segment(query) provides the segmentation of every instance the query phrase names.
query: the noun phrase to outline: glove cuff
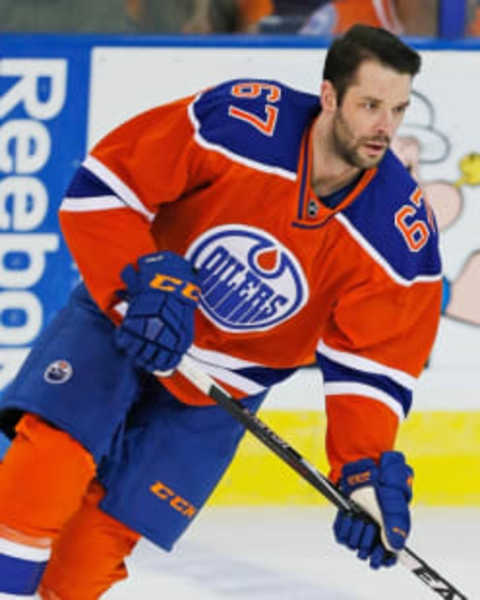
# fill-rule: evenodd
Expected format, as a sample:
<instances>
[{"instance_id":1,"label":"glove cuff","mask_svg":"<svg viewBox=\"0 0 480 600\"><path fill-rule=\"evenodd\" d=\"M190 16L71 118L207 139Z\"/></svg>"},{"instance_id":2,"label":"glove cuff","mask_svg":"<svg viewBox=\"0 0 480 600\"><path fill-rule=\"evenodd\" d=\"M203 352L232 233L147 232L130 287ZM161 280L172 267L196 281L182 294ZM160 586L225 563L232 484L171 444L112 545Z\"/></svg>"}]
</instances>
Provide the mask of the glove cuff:
<instances>
[{"instance_id":1,"label":"glove cuff","mask_svg":"<svg viewBox=\"0 0 480 600\"><path fill-rule=\"evenodd\" d=\"M340 481L340 488L349 496L356 490L368 486L374 486L378 479L378 468L374 460L369 458L365 458L346 464L342 469L342 475Z\"/></svg>"}]
</instances>

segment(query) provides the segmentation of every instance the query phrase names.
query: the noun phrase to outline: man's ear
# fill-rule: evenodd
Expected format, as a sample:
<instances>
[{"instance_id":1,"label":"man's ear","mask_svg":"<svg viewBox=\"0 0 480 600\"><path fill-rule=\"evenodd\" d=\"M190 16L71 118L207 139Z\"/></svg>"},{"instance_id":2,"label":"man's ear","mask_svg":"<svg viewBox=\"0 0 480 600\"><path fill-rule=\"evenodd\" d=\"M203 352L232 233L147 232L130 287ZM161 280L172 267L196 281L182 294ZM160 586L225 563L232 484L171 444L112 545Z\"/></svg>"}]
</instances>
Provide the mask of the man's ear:
<instances>
[{"instance_id":1,"label":"man's ear","mask_svg":"<svg viewBox=\"0 0 480 600\"><path fill-rule=\"evenodd\" d=\"M322 110L325 112L334 112L338 108L337 101L337 94L335 89L332 84L329 80L324 80L321 85L321 94L320 92Z\"/></svg>"}]
</instances>

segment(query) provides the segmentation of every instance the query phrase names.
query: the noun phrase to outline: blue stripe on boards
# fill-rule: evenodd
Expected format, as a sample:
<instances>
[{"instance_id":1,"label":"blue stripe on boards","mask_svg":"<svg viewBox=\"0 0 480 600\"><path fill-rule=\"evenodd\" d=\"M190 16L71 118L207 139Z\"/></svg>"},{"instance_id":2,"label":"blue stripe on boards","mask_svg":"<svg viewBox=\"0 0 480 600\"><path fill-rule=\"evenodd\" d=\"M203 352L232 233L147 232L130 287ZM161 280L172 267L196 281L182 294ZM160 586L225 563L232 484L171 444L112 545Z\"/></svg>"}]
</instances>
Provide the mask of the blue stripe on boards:
<instances>
[{"instance_id":1,"label":"blue stripe on boards","mask_svg":"<svg viewBox=\"0 0 480 600\"><path fill-rule=\"evenodd\" d=\"M75 51L97 47L132 47L215 48L277 48L326 49L332 41L332 37L291 34L245 34L241 35L219 34L206 36L202 34L164 35L146 35L136 36L129 34L87 34L75 35L2 32L0 43L1 50L15 50L30 56L32 47L40 47L48 56L57 49L71 48ZM426 37L403 36L405 40L419 50L448 51L468 51L480 49L480 39L474 37L462 39L446 39ZM448 9L448 3L454 4L454 0L442 0Z\"/></svg>"}]
</instances>

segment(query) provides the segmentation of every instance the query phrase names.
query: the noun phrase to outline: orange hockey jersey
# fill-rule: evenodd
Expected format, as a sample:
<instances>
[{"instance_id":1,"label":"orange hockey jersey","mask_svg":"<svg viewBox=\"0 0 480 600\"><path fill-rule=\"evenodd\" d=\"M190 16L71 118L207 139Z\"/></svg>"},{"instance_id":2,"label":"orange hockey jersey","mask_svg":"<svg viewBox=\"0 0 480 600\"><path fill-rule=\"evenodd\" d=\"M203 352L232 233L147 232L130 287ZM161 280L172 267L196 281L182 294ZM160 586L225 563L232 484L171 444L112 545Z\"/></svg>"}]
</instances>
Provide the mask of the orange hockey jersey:
<instances>
[{"instance_id":1,"label":"orange hockey jersey","mask_svg":"<svg viewBox=\"0 0 480 600\"><path fill-rule=\"evenodd\" d=\"M61 206L60 217L64 235L92 296L103 310L118 322L124 309L115 292L123 287L119 274L125 265L156 249L169 249L188 257L200 272L202 295L196 318L196 336L188 355L204 370L239 397L261 392L316 356L324 378L328 420L327 449L335 478L342 463L364 456L375 457L393 446L397 424L409 411L414 385L429 355L440 317L441 272L436 227L415 182L390 151L377 168L365 171L350 193L334 208L327 208L311 189L311 125L320 109L318 97L295 90L270 80L229 81L202 93L148 111L123 124L97 144L78 171ZM178 374L162 381L183 402L198 404L210 403Z\"/></svg>"}]
</instances>

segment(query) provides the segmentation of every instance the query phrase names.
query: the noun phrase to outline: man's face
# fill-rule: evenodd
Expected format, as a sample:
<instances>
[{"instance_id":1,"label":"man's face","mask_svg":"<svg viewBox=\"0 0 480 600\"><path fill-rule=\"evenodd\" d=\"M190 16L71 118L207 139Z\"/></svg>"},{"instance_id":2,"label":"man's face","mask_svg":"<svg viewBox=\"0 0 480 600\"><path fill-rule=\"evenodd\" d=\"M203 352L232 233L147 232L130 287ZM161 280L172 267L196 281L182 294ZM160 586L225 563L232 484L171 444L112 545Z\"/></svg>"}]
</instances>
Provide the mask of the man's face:
<instances>
[{"instance_id":1,"label":"man's face","mask_svg":"<svg viewBox=\"0 0 480 600\"><path fill-rule=\"evenodd\" d=\"M371 59L361 64L353 81L345 92L341 105L336 109L333 126L333 138L336 152L348 164L362 169L375 167L382 159L403 117L408 104L411 87L411 75L401 74Z\"/></svg>"}]
</instances>

